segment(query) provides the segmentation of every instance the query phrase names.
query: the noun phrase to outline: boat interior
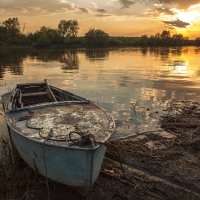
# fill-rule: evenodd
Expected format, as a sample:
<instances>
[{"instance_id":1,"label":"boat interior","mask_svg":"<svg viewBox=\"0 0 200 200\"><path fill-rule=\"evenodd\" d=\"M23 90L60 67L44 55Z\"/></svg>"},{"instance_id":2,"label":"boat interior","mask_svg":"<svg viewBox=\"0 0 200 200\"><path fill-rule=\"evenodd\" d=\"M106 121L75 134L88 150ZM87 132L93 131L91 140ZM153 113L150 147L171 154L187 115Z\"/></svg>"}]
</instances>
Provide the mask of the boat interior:
<instances>
[{"instance_id":1,"label":"boat interior","mask_svg":"<svg viewBox=\"0 0 200 200\"><path fill-rule=\"evenodd\" d=\"M16 91L13 97L12 98L12 108L14 109L23 108L29 106L38 104L51 102L68 101L80 101L84 99L82 98L74 95L70 93L51 86L46 82L48 81L43 81L45 82L37 83L17 84Z\"/></svg>"}]
</instances>

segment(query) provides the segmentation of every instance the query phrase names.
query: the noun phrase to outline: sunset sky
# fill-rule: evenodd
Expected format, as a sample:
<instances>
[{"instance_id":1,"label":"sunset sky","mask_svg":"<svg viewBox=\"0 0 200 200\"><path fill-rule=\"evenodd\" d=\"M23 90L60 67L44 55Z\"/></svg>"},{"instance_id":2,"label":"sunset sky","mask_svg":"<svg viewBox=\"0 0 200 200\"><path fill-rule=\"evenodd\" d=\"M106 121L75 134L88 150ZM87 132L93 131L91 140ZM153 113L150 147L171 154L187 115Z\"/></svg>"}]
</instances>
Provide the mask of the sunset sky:
<instances>
[{"instance_id":1,"label":"sunset sky","mask_svg":"<svg viewBox=\"0 0 200 200\"><path fill-rule=\"evenodd\" d=\"M200 36L200 0L92 0L94 1L86 0L0 0L0 22L10 17L18 17L21 25L21 29L25 28L24 32L31 32L37 30L43 25L56 28L61 19L74 19L78 20L80 28L78 36L80 36L87 32L89 28L100 28L114 36L140 36L145 34L152 35L164 29L169 29L174 33L181 33L186 36L190 36L190 39Z\"/></svg>"}]
</instances>

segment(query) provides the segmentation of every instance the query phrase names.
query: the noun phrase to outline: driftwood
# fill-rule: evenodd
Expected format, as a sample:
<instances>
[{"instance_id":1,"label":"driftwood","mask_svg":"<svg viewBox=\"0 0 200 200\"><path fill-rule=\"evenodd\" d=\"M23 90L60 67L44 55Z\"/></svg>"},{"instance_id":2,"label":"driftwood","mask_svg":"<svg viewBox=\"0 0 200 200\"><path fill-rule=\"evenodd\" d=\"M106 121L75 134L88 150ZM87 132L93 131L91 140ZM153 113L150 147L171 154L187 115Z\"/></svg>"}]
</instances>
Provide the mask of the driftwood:
<instances>
[{"instance_id":1,"label":"driftwood","mask_svg":"<svg viewBox=\"0 0 200 200\"><path fill-rule=\"evenodd\" d=\"M164 130L169 131L175 134L182 134L182 135L190 133L195 134L199 134L200 132L200 105L198 102L188 101L180 101L182 102L177 102L170 105L167 109L163 111L162 115L160 117L160 122L161 126Z\"/></svg>"}]
</instances>

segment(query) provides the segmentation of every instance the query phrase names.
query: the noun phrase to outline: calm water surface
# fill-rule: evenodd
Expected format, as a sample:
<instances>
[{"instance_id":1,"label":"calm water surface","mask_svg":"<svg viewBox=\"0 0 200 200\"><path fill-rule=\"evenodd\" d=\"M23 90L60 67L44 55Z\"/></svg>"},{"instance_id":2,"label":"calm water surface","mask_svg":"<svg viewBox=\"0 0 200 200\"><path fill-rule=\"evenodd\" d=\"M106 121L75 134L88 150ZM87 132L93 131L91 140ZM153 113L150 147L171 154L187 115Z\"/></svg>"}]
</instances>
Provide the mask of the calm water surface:
<instances>
[{"instance_id":1,"label":"calm water surface","mask_svg":"<svg viewBox=\"0 0 200 200\"><path fill-rule=\"evenodd\" d=\"M200 48L194 47L185 47L183 48L164 48L142 49L138 48L107 50L78 50L68 51L56 50L6 49L0 50L0 95L8 91L18 83L40 81L45 78L50 80L51 84L99 103L110 112L116 121L117 128L114 137L122 137L136 134L142 131L159 129L156 118L149 117L149 113L160 110L167 106L171 101L178 100L190 99L198 101L200 96L200 63L199 59L200 53ZM1 116L0 121L1 130L0 134L6 134L6 127Z\"/></svg>"}]
</instances>

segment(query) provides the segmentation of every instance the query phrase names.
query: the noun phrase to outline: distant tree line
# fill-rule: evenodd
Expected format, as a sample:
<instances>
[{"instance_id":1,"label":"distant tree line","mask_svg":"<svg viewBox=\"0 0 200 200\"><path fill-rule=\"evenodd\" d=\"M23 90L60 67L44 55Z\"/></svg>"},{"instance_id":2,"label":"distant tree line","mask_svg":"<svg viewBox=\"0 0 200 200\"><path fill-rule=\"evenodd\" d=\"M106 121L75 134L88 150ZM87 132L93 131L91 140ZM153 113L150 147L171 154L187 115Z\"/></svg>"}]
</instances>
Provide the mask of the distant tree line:
<instances>
[{"instance_id":1,"label":"distant tree line","mask_svg":"<svg viewBox=\"0 0 200 200\"><path fill-rule=\"evenodd\" d=\"M170 31L165 30L161 32L163 33L158 33L154 35L149 37L146 35L141 36L141 38L136 42L140 45L151 46L157 46L158 44L162 46L176 46L191 45L192 43L189 39L188 37L185 37L181 34L175 34L171 36L171 35Z\"/></svg>"},{"instance_id":2,"label":"distant tree line","mask_svg":"<svg viewBox=\"0 0 200 200\"><path fill-rule=\"evenodd\" d=\"M77 20L61 20L56 28L52 28L44 26L37 31L32 33L23 34L24 30L21 30L20 24L18 18L10 18L0 23L0 45L6 46L13 45L29 45L39 47L59 46L70 47L68 48L75 47L109 47L142 46L173 46L196 45L200 45L200 36L194 40L189 40L189 38L185 37L181 34L175 34L171 36L170 31L165 30L152 36L144 35L140 37L115 37L109 36L109 34L99 29L92 29L88 30L83 37L78 37L79 26Z\"/></svg>"}]
</instances>

